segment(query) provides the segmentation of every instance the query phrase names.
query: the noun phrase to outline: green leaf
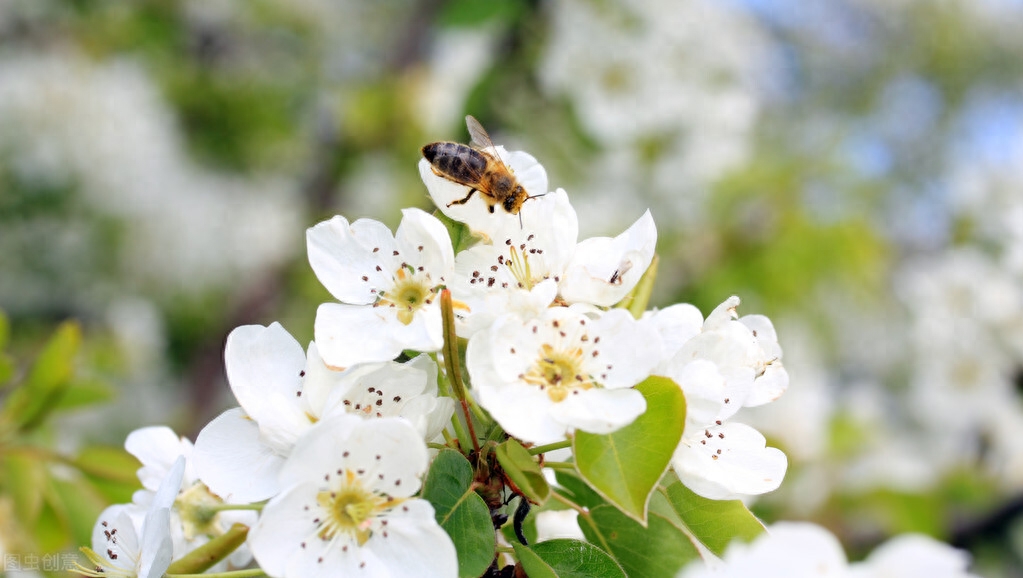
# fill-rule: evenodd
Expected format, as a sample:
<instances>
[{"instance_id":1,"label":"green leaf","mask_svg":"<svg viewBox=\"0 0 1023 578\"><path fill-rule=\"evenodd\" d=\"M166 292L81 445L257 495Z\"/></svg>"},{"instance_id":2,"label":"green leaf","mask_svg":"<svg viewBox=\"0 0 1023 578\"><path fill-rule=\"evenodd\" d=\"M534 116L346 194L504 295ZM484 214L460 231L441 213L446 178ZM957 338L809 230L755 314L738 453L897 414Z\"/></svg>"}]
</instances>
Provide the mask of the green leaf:
<instances>
[{"instance_id":1,"label":"green leaf","mask_svg":"<svg viewBox=\"0 0 1023 578\"><path fill-rule=\"evenodd\" d=\"M141 462L122 448L106 446L88 446L80 451L73 463L84 473L97 478L130 484L139 487L139 483L135 473L141 466Z\"/></svg>"},{"instance_id":2,"label":"green leaf","mask_svg":"<svg viewBox=\"0 0 1023 578\"><path fill-rule=\"evenodd\" d=\"M557 470L555 474L557 482L560 487L559 493L569 499L577 505L587 508L591 508L608 503L579 477L563 470Z\"/></svg>"},{"instance_id":3,"label":"green leaf","mask_svg":"<svg viewBox=\"0 0 1023 578\"><path fill-rule=\"evenodd\" d=\"M15 515L20 522L20 526L33 527L40 513L43 502L43 491L45 487L46 471L44 463L28 455L9 453L0 458L0 485L3 489L5 494L11 497L14 505Z\"/></svg>"},{"instance_id":4,"label":"green leaf","mask_svg":"<svg viewBox=\"0 0 1023 578\"><path fill-rule=\"evenodd\" d=\"M614 558L630 577L655 578L663 577L672 578L686 563L701 558L697 548L682 530L660 515L650 514L646 527L612 506L605 504L579 516L579 524L588 541L599 546Z\"/></svg>"},{"instance_id":5,"label":"green leaf","mask_svg":"<svg viewBox=\"0 0 1023 578\"><path fill-rule=\"evenodd\" d=\"M568 539L555 539L542 542L529 547L514 544L516 555L529 577L550 576L557 578L627 578L624 570L611 556L596 546L583 541Z\"/></svg>"},{"instance_id":6,"label":"green leaf","mask_svg":"<svg viewBox=\"0 0 1023 578\"><path fill-rule=\"evenodd\" d=\"M528 547L521 544L516 541L511 541L514 549L516 558L529 578L560 578L555 570L536 553Z\"/></svg>"},{"instance_id":7,"label":"green leaf","mask_svg":"<svg viewBox=\"0 0 1023 578\"><path fill-rule=\"evenodd\" d=\"M647 410L631 424L608 435L599 435L578 431L572 440L577 469L587 483L606 499L625 513L645 525L649 498L667 469L671 458L681 438L685 417L685 401L681 388L668 378L653 376L636 386L646 400Z\"/></svg>"},{"instance_id":8,"label":"green leaf","mask_svg":"<svg viewBox=\"0 0 1023 578\"><path fill-rule=\"evenodd\" d=\"M764 531L764 526L746 507L740 500L711 500L697 495L676 479L666 487L662 486L660 491L665 495L684 525L694 537L716 555L721 556L728 544L737 538L749 543Z\"/></svg>"},{"instance_id":9,"label":"green leaf","mask_svg":"<svg viewBox=\"0 0 1023 578\"><path fill-rule=\"evenodd\" d=\"M447 449L440 451L434 460L423 486L421 497L429 501L434 507L437 521L448 533L455 545L458 555L460 577L473 578L481 575L490 565L496 553L496 535L487 505L479 495L472 489L473 471L469 462L458 451Z\"/></svg>"},{"instance_id":10,"label":"green leaf","mask_svg":"<svg viewBox=\"0 0 1023 578\"><path fill-rule=\"evenodd\" d=\"M5 350L9 342L10 334L10 324L9 319L4 311L0 309L0 351Z\"/></svg>"},{"instance_id":11,"label":"green leaf","mask_svg":"<svg viewBox=\"0 0 1023 578\"><path fill-rule=\"evenodd\" d=\"M47 493L48 501L64 527L69 531L75 543L82 544L90 543L94 524L107 503L103 497L92 485L81 479L67 480L51 477L51 485L52 491Z\"/></svg>"},{"instance_id":12,"label":"green leaf","mask_svg":"<svg viewBox=\"0 0 1023 578\"><path fill-rule=\"evenodd\" d=\"M550 488L536 459L516 440L510 438L496 447L496 457L508 478L514 483L516 487L534 503L543 504L549 496Z\"/></svg>"},{"instance_id":13,"label":"green leaf","mask_svg":"<svg viewBox=\"0 0 1023 578\"><path fill-rule=\"evenodd\" d=\"M71 383L56 405L55 409L60 410L73 409L105 402L111 399L115 393L114 389L107 383L99 380L76 380Z\"/></svg>"},{"instance_id":14,"label":"green leaf","mask_svg":"<svg viewBox=\"0 0 1023 578\"><path fill-rule=\"evenodd\" d=\"M12 357L0 351L0 390L4 389L13 377L15 372L15 363Z\"/></svg>"},{"instance_id":15,"label":"green leaf","mask_svg":"<svg viewBox=\"0 0 1023 578\"><path fill-rule=\"evenodd\" d=\"M74 358L77 353L81 339L81 331L77 322L69 321L60 325L35 360L23 384L10 395L4 408L4 419L16 424L23 431L28 431L42 424L48 414L54 409L67 388L74 371Z\"/></svg>"}]
</instances>

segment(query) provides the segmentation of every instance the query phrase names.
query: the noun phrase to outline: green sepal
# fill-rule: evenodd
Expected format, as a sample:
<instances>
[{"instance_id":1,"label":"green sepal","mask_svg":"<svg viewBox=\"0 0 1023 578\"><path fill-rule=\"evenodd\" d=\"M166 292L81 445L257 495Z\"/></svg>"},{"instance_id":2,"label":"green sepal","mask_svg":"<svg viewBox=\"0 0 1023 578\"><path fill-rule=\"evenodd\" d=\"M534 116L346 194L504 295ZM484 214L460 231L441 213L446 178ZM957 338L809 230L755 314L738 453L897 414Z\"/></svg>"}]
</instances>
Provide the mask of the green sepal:
<instances>
[{"instance_id":1,"label":"green sepal","mask_svg":"<svg viewBox=\"0 0 1023 578\"><path fill-rule=\"evenodd\" d=\"M505 474L518 489L532 502L538 504L544 504L550 495L550 487L537 461L517 440L510 438L496 447L496 456Z\"/></svg>"}]
</instances>

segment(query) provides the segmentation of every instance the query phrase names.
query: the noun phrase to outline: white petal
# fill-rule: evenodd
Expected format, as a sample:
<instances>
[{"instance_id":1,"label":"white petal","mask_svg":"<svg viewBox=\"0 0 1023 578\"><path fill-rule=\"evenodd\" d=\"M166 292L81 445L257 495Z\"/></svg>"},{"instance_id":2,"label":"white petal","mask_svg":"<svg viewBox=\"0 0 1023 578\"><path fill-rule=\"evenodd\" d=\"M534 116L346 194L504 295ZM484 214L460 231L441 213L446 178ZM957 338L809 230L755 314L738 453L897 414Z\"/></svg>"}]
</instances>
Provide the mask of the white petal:
<instances>
[{"instance_id":1,"label":"white petal","mask_svg":"<svg viewBox=\"0 0 1023 578\"><path fill-rule=\"evenodd\" d=\"M688 427L702 427L712 425L715 420L723 420L736 412L739 404L725 404L724 400L728 395L725 380L713 362L697 359L680 367L675 363L666 375L675 381L684 391L686 403L686 422Z\"/></svg>"},{"instance_id":2,"label":"white petal","mask_svg":"<svg viewBox=\"0 0 1023 578\"><path fill-rule=\"evenodd\" d=\"M167 476L179 455L189 458L192 450L192 443L179 436L167 426L151 426L132 431L126 438L125 449L143 463L137 474L144 488L155 492L163 479ZM196 479L196 475L192 469L191 464L186 462L185 484L189 485Z\"/></svg>"},{"instance_id":3,"label":"white petal","mask_svg":"<svg viewBox=\"0 0 1023 578\"><path fill-rule=\"evenodd\" d=\"M861 578L873 577L880 578L919 577L966 578L974 576L967 571L971 559L968 553L954 548L931 537L919 534L903 534L889 540L877 548L862 562L851 565L852 577Z\"/></svg>"},{"instance_id":4,"label":"white petal","mask_svg":"<svg viewBox=\"0 0 1023 578\"><path fill-rule=\"evenodd\" d=\"M651 371L662 359L662 347L659 335L649 325L636 320L625 309L612 309L596 320L591 321L592 331L602 337L600 343L592 348L600 354L596 356L591 355L587 360L593 375L607 375L600 382L606 387L613 388L630 387L640 382L650 375Z\"/></svg>"},{"instance_id":5,"label":"white petal","mask_svg":"<svg viewBox=\"0 0 1023 578\"><path fill-rule=\"evenodd\" d=\"M801 522L779 522L769 527L767 532L758 536L750 545L738 540L729 545L723 557L723 564L714 569L703 561L693 562L679 574L679 578L745 578L751 576L770 578L812 577L817 578L844 578L848 577L846 556L838 540L825 529L813 524Z\"/></svg>"},{"instance_id":6,"label":"white petal","mask_svg":"<svg viewBox=\"0 0 1023 578\"><path fill-rule=\"evenodd\" d=\"M165 479L161 484L154 497L143 523L141 546L139 560L139 578L161 578L172 561L172 543L170 533L170 509L180 490L185 467L185 456L179 456Z\"/></svg>"},{"instance_id":7,"label":"white petal","mask_svg":"<svg viewBox=\"0 0 1023 578\"><path fill-rule=\"evenodd\" d=\"M763 374L755 379L750 395L744 400L743 407L756 407L776 400L788 389L789 377L787 372L779 361L768 365Z\"/></svg>"},{"instance_id":8,"label":"white petal","mask_svg":"<svg viewBox=\"0 0 1023 578\"><path fill-rule=\"evenodd\" d=\"M650 265L656 246L656 227L648 211L626 231L614 239L603 237L587 239L578 244L560 284L561 295L570 303L581 302L601 306L611 306L621 300L631 291Z\"/></svg>"},{"instance_id":9,"label":"white petal","mask_svg":"<svg viewBox=\"0 0 1023 578\"><path fill-rule=\"evenodd\" d=\"M568 429L567 425L553 418L550 412L553 403L547 395L537 387L514 384L492 386L478 389L478 401L498 422L506 432L524 441L539 444L546 444L564 440Z\"/></svg>"},{"instance_id":10,"label":"white petal","mask_svg":"<svg viewBox=\"0 0 1023 578\"><path fill-rule=\"evenodd\" d=\"M565 400L553 404L549 411L554 419L571 427L595 434L607 434L617 430L631 423L646 410L646 400L637 390L629 389L606 390L602 389L594 389L568 396Z\"/></svg>"},{"instance_id":11,"label":"white petal","mask_svg":"<svg viewBox=\"0 0 1023 578\"><path fill-rule=\"evenodd\" d=\"M402 260L414 266L422 266L437 283L443 283L453 270L454 264L454 254L449 235L445 226L435 217L419 209L402 209L403 218L395 234L395 241Z\"/></svg>"},{"instance_id":12,"label":"white petal","mask_svg":"<svg viewBox=\"0 0 1023 578\"><path fill-rule=\"evenodd\" d=\"M321 357L315 342L310 342L306 356L305 373L302 384L302 397L308 410L314 418L320 418L325 410L328 399L342 375L341 371L331 369L325 363Z\"/></svg>"},{"instance_id":13,"label":"white petal","mask_svg":"<svg viewBox=\"0 0 1023 578\"><path fill-rule=\"evenodd\" d=\"M737 318L737 308L741 302L739 297L733 295L719 305L708 315L704 325L704 331L709 331L717 329Z\"/></svg>"},{"instance_id":14,"label":"white petal","mask_svg":"<svg viewBox=\"0 0 1023 578\"><path fill-rule=\"evenodd\" d=\"M585 537L578 524L578 511L570 509L564 510L548 510L537 513L535 520L537 535L537 542L560 538L567 538L585 541Z\"/></svg>"},{"instance_id":15,"label":"white petal","mask_svg":"<svg viewBox=\"0 0 1023 578\"><path fill-rule=\"evenodd\" d=\"M401 323L390 307L370 307L331 303L323 304L318 308L315 323L315 340L323 360L331 367L344 368L360 363L388 361L393 359L406 349L424 352L438 351L443 345L443 329L439 301L421 307L408 325Z\"/></svg>"},{"instance_id":16,"label":"white petal","mask_svg":"<svg viewBox=\"0 0 1023 578\"><path fill-rule=\"evenodd\" d=\"M350 414L343 414L317 423L296 445L281 471L279 480L283 486L310 480L323 480L325 475L332 476L339 470L359 470L361 479L368 489L375 489L395 497L407 497L416 493L421 485L420 476L425 473L428 463L428 455L425 443L412 425L402 418L383 418L366 420Z\"/></svg>"},{"instance_id":17,"label":"white petal","mask_svg":"<svg viewBox=\"0 0 1023 578\"><path fill-rule=\"evenodd\" d=\"M225 412L206 425L197 438L192 457L199 478L216 494L229 503L249 503L267 499L279 492L278 475L286 456L277 453L260 439L258 427L239 407Z\"/></svg>"},{"instance_id":18,"label":"white petal","mask_svg":"<svg viewBox=\"0 0 1023 578\"><path fill-rule=\"evenodd\" d=\"M114 567L134 570L140 554L140 547L137 530L142 526L142 519L146 513L136 504L118 504L110 506L102 511L93 529L92 538L92 549L109 561L110 565ZM116 558L112 558L107 551L112 551ZM137 524L134 518L138 518Z\"/></svg>"},{"instance_id":19,"label":"white petal","mask_svg":"<svg viewBox=\"0 0 1023 578\"><path fill-rule=\"evenodd\" d=\"M682 441L672 459L673 468L685 485L698 494L707 498L716 500L731 499L744 495L756 495L772 491L780 485L787 468L787 458L779 449L766 447L766 440L757 430L743 424L728 422L720 426L710 427L694 432L686 431Z\"/></svg>"},{"instance_id":20,"label":"white petal","mask_svg":"<svg viewBox=\"0 0 1023 578\"><path fill-rule=\"evenodd\" d=\"M330 220L322 222L307 230L307 251L310 264L317 277L327 290L339 301L356 304L370 304L377 298L371 289L389 285L393 266L382 267L383 271L377 271L377 266L388 261L396 245L388 228L380 222L362 218L350 226L347 220L339 215ZM367 277L367 281L362 280L363 275Z\"/></svg>"},{"instance_id":21,"label":"white petal","mask_svg":"<svg viewBox=\"0 0 1023 578\"><path fill-rule=\"evenodd\" d=\"M309 421L305 414L304 406L297 394L302 388L302 373L306 364L304 352L298 342L277 322L267 327L252 325L238 327L228 336L225 352L226 373L233 393L248 416L257 422L265 439L276 446L279 451L291 445L297 437L308 425Z\"/></svg>"},{"instance_id":22,"label":"white petal","mask_svg":"<svg viewBox=\"0 0 1023 578\"><path fill-rule=\"evenodd\" d=\"M458 575L457 553L449 536L436 522L433 508L426 500L412 499L405 502L402 508L394 508L387 513L386 537L380 532L375 532L372 538L365 544L365 548L373 552L379 560L382 568L389 572L389 576L407 576L449 578Z\"/></svg>"},{"instance_id":23,"label":"white petal","mask_svg":"<svg viewBox=\"0 0 1023 578\"><path fill-rule=\"evenodd\" d=\"M663 348L663 355L666 360L674 356L688 340L701 332L703 324L703 317L698 308L690 304L675 304L663 309L645 313L641 320L644 323L650 324L661 337Z\"/></svg>"},{"instance_id":24,"label":"white petal","mask_svg":"<svg viewBox=\"0 0 1023 578\"><path fill-rule=\"evenodd\" d=\"M250 530L247 541L259 566L270 576L293 576L286 570L300 558L310 558L314 562L328 551L327 543L309 535L309 529L314 527L312 520L324 515L317 503L316 498L319 486L311 481L289 487L273 498L265 505L258 521ZM305 576L317 576L317 572Z\"/></svg>"}]
</instances>

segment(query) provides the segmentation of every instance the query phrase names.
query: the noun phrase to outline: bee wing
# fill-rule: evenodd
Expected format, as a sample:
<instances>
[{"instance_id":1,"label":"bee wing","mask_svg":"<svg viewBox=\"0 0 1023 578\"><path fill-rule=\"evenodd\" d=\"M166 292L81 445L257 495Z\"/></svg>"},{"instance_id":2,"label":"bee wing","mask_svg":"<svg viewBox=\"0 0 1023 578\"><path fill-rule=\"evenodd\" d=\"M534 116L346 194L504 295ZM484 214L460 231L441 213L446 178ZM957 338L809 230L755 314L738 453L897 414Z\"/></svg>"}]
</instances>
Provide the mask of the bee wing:
<instances>
[{"instance_id":1,"label":"bee wing","mask_svg":"<svg viewBox=\"0 0 1023 578\"><path fill-rule=\"evenodd\" d=\"M480 149L492 154L496 154L496 149L487 132L479 122L472 115L466 115L466 125L471 138L471 143L475 148Z\"/></svg>"}]
</instances>

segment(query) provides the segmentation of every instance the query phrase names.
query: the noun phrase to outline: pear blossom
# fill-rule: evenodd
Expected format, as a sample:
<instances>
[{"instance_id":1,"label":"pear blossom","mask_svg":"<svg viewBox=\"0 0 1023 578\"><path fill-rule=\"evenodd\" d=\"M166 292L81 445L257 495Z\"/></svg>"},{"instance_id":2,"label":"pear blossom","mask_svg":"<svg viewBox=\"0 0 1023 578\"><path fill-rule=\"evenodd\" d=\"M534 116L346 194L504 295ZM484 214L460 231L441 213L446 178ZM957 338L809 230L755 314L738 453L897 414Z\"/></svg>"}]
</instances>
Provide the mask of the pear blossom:
<instances>
[{"instance_id":1,"label":"pear blossom","mask_svg":"<svg viewBox=\"0 0 1023 578\"><path fill-rule=\"evenodd\" d=\"M693 561L678 574L676 578L734 578L754 576L765 578L835 578L847 576L848 563L844 550L835 536L822 527L810 523L778 522L750 543L736 541L728 546L720 564Z\"/></svg>"},{"instance_id":2,"label":"pear blossom","mask_svg":"<svg viewBox=\"0 0 1023 578\"><path fill-rule=\"evenodd\" d=\"M660 337L645 325L636 321L624 310L614 309L594 318L574 308L555 307L545 311L542 317L525 321L512 314L498 318L490 328L475 334L469 341L466 356L467 365L479 403L511 434L525 441L541 444L559 441L576 429L594 433L609 433L630 423L646 410L645 400L639 392L630 388L647 377L661 355Z\"/></svg>"},{"instance_id":3,"label":"pear blossom","mask_svg":"<svg viewBox=\"0 0 1023 578\"><path fill-rule=\"evenodd\" d=\"M401 416L410 420L425 439L434 439L454 411L454 402L448 398L438 398L436 365L425 354L405 363L387 362L356 365L345 371L332 370L322 361L315 341L304 354L301 346L279 323L267 327L253 325L236 328L229 336L224 350L228 380L240 407L227 410L208 424L199 434L193 456L198 475L212 491L230 503L247 503L270 498L280 490L278 474L298 438L318 421L338 413L353 412L365 417Z\"/></svg>"},{"instance_id":4,"label":"pear blossom","mask_svg":"<svg viewBox=\"0 0 1023 578\"><path fill-rule=\"evenodd\" d=\"M655 250L657 234L653 219L648 209L628 230L614 238L598 237L586 239L578 244L559 284L560 293L567 303L586 303L607 307L621 301L635 286L651 264Z\"/></svg>"},{"instance_id":5,"label":"pear blossom","mask_svg":"<svg viewBox=\"0 0 1023 578\"><path fill-rule=\"evenodd\" d=\"M198 478L191 457L193 445L187 438L178 436L169 428L161 425L137 429L128 435L125 444L125 449L143 463L137 474L144 487L133 495L133 503L147 508L161 482L169 473L178 456L185 457L185 467L182 479L182 489L171 512L171 533L175 557L180 557L227 531L236 522L252 527L258 515L251 511L221 511L210 517L208 509L223 504L222 500L211 492ZM214 571L224 570L229 563L236 567L243 567L251 561L251 552L243 545L234 551L229 558L213 566Z\"/></svg>"},{"instance_id":6,"label":"pear blossom","mask_svg":"<svg viewBox=\"0 0 1023 578\"><path fill-rule=\"evenodd\" d=\"M415 429L406 421L397 417L366 421L348 413L321 421L301 438L279 474L283 490L266 504L258 523L250 532L248 542L261 568L270 576L285 578L314 578L320 576L405 576L454 577L459 573L455 547L447 534L437 523L432 505L415 497L428 464L427 447Z\"/></svg>"},{"instance_id":7,"label":"pear blossom","mask_svg":"<svg viewBox=\"0 0 1023 578\"><path fill-rule=\"evenodd\" d=\"M578 219L565 191L559 189L535 201L540 210L521 222L505 222L491 233L494 237L459 253L456 257L456 276L451 286L453 294L466 307L456 312L459 335L467 338L506 312L516 312L524 319L535 317L552 303L565 304L581 303L601 307L611 306L623 299L636 285L652 261L656 242L656 229L648 211L627 230L616 238L595 237L578 242Z\"/></svg>"},{"instance_id":8,"label":"pear blossom","mask_svg":"<svg viewBox=\"0 0 1023 578\"><path fill-rule=\"evenodd\" d=\"M315 338L324 361L331 367L341 369L363 362L390 361L407 349L425 352L438 351L443 344L441 312L438 294L454 273L454 253L446 228L438 219L418 209L404 209L402 221L394 235L381 222L362 218L351 224L341 215L308 229L307 240L309 262L318 279L340 303L325 303L318 308L315 323Z\"/></svg>"},{"instance_id":9,"label":"pear blossom","mask_svg":"<svg viewBox=\"0 0 1023 578\"><path fill-rule=\"evenodd\" d=\"M143 510L136 504L121 504L108 507L101 513L93 529L92 549L81 548L94 567L90 570L79 565L77 570L87 576L99 577L104 576L124 578L159 578L163 576L173 559L173 546L171 536L170 510L178 494L185 468L185 456L179 456L160 484L147 509Z\"/></svg>"},{"instance_id":10,"label":"pear blossom","mask_svg":"<svg viewBox=\"0 0 1023 578\"><path fill-rule=\"evenodd\" d=\"M863 562L849 563L840 543L830 531L815 524L803 522L778 522L767 528L766 532L749 543L737 541L728 546L721 560L699 561L691 563L678 574L676 578L725 578L754 576L768 578L970 578L975 576L968 572L969 558L968 554L928 537L915 534L899 535L878 547Z\"/></svg>"},{"instance_id":11,"label":"pear blossom","mask_svg":"<svg viewBox=\"0 0 1023 578\"><path fill-rule=\"evenodd\" d=\"M776 489L780 484L787 468L787 457L779 449L766 447L766 440L756 429L744 424L727 421L745 406L760 405L778 397L787 385L788 377L780 362L781 352L772 324L763 316L737 317L738 297L731 297L715 309L701 325L699 312L690 306L675 306L648 316L643 320L662 336L668 353L656 371L673 379L685 392L687 404L686 423L682 439L672 458L672 467L686 486L698 494L711 499L729 499L744 495L757 495Z\"/></svg>"}]
</instances>

